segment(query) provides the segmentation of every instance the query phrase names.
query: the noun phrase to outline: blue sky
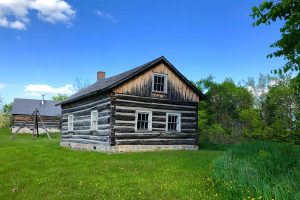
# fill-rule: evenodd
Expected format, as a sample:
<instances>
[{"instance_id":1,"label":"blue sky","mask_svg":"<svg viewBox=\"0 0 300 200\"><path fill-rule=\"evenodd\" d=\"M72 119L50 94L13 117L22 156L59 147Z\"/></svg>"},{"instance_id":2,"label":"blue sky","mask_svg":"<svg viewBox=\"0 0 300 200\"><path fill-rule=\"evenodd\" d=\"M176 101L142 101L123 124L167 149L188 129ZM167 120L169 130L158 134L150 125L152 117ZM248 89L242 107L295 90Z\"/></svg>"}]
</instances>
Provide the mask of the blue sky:
<instances>
[{"instance_id":1,"label":"blue sky","mask_svg":"<svg viewBox=\"0 0 300 200\"><path fill-rule=\"evenodd\" d=\"M211 73L219 83L227 77L231 77L237 82L250 77L258 77L259 73L265 74L278 67L284 62L280 59L267 59L266 55L272 51L268 46L280 37L279 29L282 25L278 23L270 26L252 27L253 20L250 16L252 6L258 5L260 1L252 0L237 1L233 0L209 0L205 1L193 0L178 1L156 0L130 0L126 1L108 0L91 0L87 1L73 0L48 0L53 4L43 5L43 1L37 0L23 0L31 5L7 5L5 0L0 0L0 94L5 102L11 102L15 97L30 98L40 98L40 94L45 93L47 99L58 92L70 93L75 79L80 78L93 83L96 79L96 72L100 70L105 71L107 76L111 76L142 64L163 55L189 79L195 81L206 77ZM1 12L1 7L6 6L6 11L12 8L11 12ZM15 8L23 8L28 12L23 12Z\"/></svg>"}]
</instances>

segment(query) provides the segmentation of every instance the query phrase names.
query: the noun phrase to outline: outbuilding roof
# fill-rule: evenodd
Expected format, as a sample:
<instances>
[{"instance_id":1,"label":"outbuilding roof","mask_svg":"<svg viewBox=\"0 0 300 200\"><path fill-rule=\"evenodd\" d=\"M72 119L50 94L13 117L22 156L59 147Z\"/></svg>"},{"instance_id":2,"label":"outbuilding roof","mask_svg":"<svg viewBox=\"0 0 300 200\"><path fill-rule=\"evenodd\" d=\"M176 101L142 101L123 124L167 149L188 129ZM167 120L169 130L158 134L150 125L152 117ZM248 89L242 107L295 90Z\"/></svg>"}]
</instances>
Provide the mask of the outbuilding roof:
<instances>
[{"instance_id":1,"label":"outbuilding roof","mask_svg":"<svg viewBox=\"0 0 300 200\"><path fill-rule=\"evenodd\" d=\"M59 116L61 113L61 108L60 106L56 106L57 102L56 101L48 100L44 100L44 102L42 105L42 100L31 99L27 99L15 98L13 103L12 110L12 114L18 115L16 114L25 115L31 115L37 108L41 116Z\"/></svg>"},{"instance_id":2,"label":"outbuilding roof","mask_svg":"<svg viewBox=\"0 0 300 200\"><path fill-rule=\"evenodd\" d=\"M94 94L98 92L105 92L112 89L117 86L134 77L138 75L144 71L161 62L165 63L177 74L200 96L200 99L206 99L206 96L189 81L163 56L160 57L140 66L137 67L130 70L117 75L111 77L98 80L97 82L76 93L67 99L59 103L58 105L60 105L72 102L90 95Z\"/></svg>"}]
</instances>

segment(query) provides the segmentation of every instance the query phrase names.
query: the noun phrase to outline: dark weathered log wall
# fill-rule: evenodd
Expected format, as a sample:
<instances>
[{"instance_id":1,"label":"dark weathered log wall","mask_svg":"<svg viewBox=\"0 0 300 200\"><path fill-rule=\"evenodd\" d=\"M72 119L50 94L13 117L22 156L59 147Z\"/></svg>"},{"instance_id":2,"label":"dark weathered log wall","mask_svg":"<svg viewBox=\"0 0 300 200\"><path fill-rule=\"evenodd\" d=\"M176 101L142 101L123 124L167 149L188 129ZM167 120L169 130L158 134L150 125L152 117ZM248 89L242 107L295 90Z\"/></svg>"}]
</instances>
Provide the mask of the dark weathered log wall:
<instances>
[{"instance_id":1,"label":"dark weathered log wall","mask_svg":"<svg viewBox=\"0 0 300 200\"><path fill-rule=\"evenodd\" d=\"M34 117L33 117L29 115L13 115L13 127L18 127L22 126L27 128L32 129L34 125ZM41 116L45 126L49 129L53 128L54 129L59 129L60 127L60 117L45 116ZM42 123L39 117L38 118L38 124L39 128L42 128ZM25 121L25 125L24 123Z\"/></svg>"},{"instance_id":2,"label":"dark weathered log wall","mask_svg":"<svg viewBox=\"0 0 300 200\"><path fill-rule=\"evenodd\" d=\"M102 95L98 94L71 104L65 105L62 106L62 133L61 142L68 142L85 144L106 145L110 145L111 141L110 135L111 129L110 130L111 110L111 101L110 97L106 94ZM91 130L91 111L96 110L98 111L98 130ZM68 131L68 115L73 115L73 131Z\"/></svg>"},{"instance_id":3,"label":"dark weathered log wall","mask_svg":"<svg viewBox=\"0 0 300 200\"><path fill-rule=\"evenodd\" d=\"M130 95L116 94L112 98L112 107L115 111L111 113L114 120L112 124L112 133L114 134L115 144L118 145L197 145L197 103L193 102L173 101L163 99L142 97ZM152 131L142 132L135 132L135 114L136 110L147 111L152 111ZM169 133L166 132L166 113L181 113L181 132Z\"/></svg>"}]
</instances>

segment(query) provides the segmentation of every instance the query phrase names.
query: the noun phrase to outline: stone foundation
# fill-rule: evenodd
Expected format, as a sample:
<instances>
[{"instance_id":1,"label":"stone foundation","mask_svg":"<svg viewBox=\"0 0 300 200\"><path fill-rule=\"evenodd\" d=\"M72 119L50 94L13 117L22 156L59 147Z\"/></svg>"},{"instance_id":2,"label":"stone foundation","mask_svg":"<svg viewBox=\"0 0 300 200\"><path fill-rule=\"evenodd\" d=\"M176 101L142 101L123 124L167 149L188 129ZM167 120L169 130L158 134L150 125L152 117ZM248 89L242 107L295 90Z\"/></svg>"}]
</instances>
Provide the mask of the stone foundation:
<instances>
[{"instance_id":1,"label":"stone foundation","mask_svg":"<svg viewBox=\"0 0 300 200\"><path fill-rule=\"evenodd\" d=\"M62 142L61 141L60 146L65 147L67 147L80 150L97 151L106 152L116 153L127 152L136 152L149 151L170 150L198 150L198 146L192 145L123 145L109 146L90 144L73 143L69 142Z\"/></svg>"}]
</instances>

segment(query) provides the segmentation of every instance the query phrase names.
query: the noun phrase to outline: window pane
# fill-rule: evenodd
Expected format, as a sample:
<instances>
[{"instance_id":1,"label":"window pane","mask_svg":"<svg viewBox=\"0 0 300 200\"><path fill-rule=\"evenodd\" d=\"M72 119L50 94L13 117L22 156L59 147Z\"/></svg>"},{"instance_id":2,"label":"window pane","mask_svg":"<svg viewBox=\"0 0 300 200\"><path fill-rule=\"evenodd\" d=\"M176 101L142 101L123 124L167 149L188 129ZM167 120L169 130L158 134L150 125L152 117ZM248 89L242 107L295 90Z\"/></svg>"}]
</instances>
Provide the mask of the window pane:
<instances>
[{"instance_id":1,"label":"window pane","mask_svg":"<svg viewBox=\"0 0 300 200\"><path fill-rule=\"evenodd\" d=\"M148 123L149 114L146 114L145 119Z\"/></svg>"},{"instance_id":2,"label":"window pane","mask_svg":"<svg viewBox=\"0 0 300 200\"><path fill-rule=\"evenodd\" d=\"M154 83L157 83L157 76L154 76Z\"/></svg>"},{"instance_id":3,"label":"window pane","mask_svg":"<svg viewBox=\"0 0 300 200\"><path fill-rule=\"evenodd\" d=\"M176 115L169 114L168 117L168 129L166 130L171 131L178 131L179 121L179 117Z\"/></svg>"},{"instance_id":4,"label":"window pane","mask_svg":"<svg viewBox=\"0 0 300 200\"><path fill-rule=\"evenodd\" d=\"M148 122L149 118L149 114L147 113L138 113L137 125L137 129L143 130L147 130L149 126Z\"/></svg>"},{"instance_id":5,"label":"window pane","mask_svg":"<svg viewBox=\"0 0 300 200\"><path fill-rule=\"evenodd\" d=\"M142 122L142 129L145 129L145 122Z\"/></svg>"},{"instance_id":6,"label":"window pane","mask_svg":"<svg viewBox=\"0 0 300 200\"><path fill-rule=\"evenodd\" d=\"M164 78L166 77L161 77L161 83L164 84Z\"/></svg>"},{"instance_id":7,"label":"window pane","mask_svg":"<svg viewBox=\"0 0 300 200\"><path fill-rule=\"evenodd\" d=\"M161 83L161 78L162 77L158 76L158 80L157 83Z\"/></svg>"}]
</instances>

